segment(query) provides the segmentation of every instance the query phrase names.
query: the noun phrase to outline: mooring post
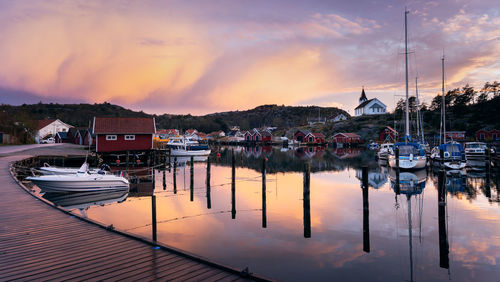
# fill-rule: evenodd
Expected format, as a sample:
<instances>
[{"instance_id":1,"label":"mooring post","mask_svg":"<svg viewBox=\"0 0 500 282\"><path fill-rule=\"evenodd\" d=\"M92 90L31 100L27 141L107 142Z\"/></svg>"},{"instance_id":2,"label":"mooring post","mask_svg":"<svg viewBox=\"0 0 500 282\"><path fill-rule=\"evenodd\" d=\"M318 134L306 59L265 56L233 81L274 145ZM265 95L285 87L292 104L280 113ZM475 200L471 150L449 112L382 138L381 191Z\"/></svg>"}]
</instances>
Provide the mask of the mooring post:
<instances>
[{"instance_id":1,"label":"mooring post","mask_svg":"<svg viewBox=\"0 0 500 282\"><path fill-rule=\"evenodd\" d=\"M210 180L211 174L210 169L211 171L210 157L208 157L207 159L207 163L206 182L206 189L207 205L207 209L211 209L211 193Z\"/></svg>"},{"instance_id":2,"label":"mooring post","mask_svg":"<svg viewBox=\"0 0 500 282\"><path fill-rule=\"evenodd\" d=\"M177 184L176 179L177 163L177 159L178 158L174 157L174 162L173 166L174 164L173 171L173 189L175 195L177 192Z\"/></svg>"},{"instance_id":3,"label":"mooring post","mask_svg":"<svg viewBox=\"0 0 500 282\"><path fill-rule=\"evenodd\" d=\"M266 200L266 158L263 158L262 167L262 226L263 228L267 228L267 219Z\"/></svg>"},{"instance_id":4,"label":"mooring post","mask_svg":"<svg viewBox=\"0 0 500 282\"><path fill-rule=\"evenodd\" d=\"M152 239L155 243L157 240L157 228L156 209L156 196L154 195L151 196L152 204Z\"/></svg>"},{"instance_id":5,"label":"mooring post","mask_svg":"<svg viewBox=\"0 0 500 282\"><path fill-rule=\"evenodd\" d=\"M166 190L166 171L167 170L163 169L163 190Z\"/></svg>"},{"instance_id":6,"label":"mooring post","mask_svg":"<svg viewBox=\"0 0 500 282\"><path fill-rule=\"evenodd\" d=\"M235 219L236 213L235 187L235 159L234 148L232 151L232 184L231 188L232 200L232 207L231 211L232 219Z\"/></svg>"},{"instance_id":7,"label":"mooring post","mask_svg":"<svg viewBox=\"0 0 500 282\"><path fill-rule=\"evenodd\" d=\"M190 163L190 201L194 201L194 158L195 157L191 156Z\"/></svg>"},{"instance_id":8,"label":"mooring post","mask_svg":"<svg viewBox=\"0 0 500 282\"><path fill-rule=\"evenodd\" d=\"M311 236L311 227L310 204L310 164L306 162L305 166L303 178L303 217L304 233L304 237L306 238L310 238Z\"/></svg>"},{"instance_id":9,"label":"mooring post","mask_svg":"<svg viewBox=\"0 0 500 282\"><path fill-rule=\"evenodd\" d=\"M447 269L449 268L449 246L447 238L446 223L446 188L444 184L446 180L445 175L445 170L440 170L438 174L438 218L439 240L440 267Z\"/></svg>"},{"instance_id":10,"label":"mooring post","mask_svg":"<svg viewBox=\"0 0 500 282\"><path fill-rule=\"evenodd\" d=\"M440 167L444 167L444 149L440 149Z\"/></svg>"},{"instance_id":11,"label":"mooring post","mask_svg":"<svg viewBox=\"0 0 500 282\"><path fill-rule=\"evenodd\" d=\"M364 166L362 168L362 186L363 208L363 251L369 253L370 251L370 244L369 223L369 201L368 194L369 190L368 183L368 167Z\"/></svg>"},{"instance_id":12,"label":"mooring post","mask_svg":"<svg viewBox=\"0 0 500 282\"><path fill-rule=\"evenodd\" d=\"M399 165L399 156L400 152L399 151L399 147L396 147L395 150L395 162L396 164L395 166L398 170L400 166Z\"/></svg>"}]
</instances>

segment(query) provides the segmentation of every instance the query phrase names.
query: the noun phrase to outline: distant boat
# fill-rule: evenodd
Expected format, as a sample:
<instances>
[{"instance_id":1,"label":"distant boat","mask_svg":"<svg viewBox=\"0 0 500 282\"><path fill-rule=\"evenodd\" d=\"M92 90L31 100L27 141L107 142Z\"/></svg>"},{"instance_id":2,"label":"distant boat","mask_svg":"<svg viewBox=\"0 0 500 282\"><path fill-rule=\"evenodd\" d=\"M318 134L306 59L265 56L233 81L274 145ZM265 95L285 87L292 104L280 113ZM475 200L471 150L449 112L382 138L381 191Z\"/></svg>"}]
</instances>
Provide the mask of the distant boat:
<instances>
[{"instance_id":1,"label":"distant boat","mask_svg":"<svg viewBox=\"0 0 500 282\"><path fill-rule=\"evenodd\" d=\"M167 146L170 150L171 156L207 156L212 152L207 145L200 145L198 142L187 137L173 137L168 141Z\"/></svg>"},{"instance_id":2,"label":"distant boat","mask_svg":"<svg viewBox=\"0 0 500 282\"><path fill-rule=\"evenodd\" d=\"M122 176L118 176L106 173L103 171L97 174L90 174L87 169L89 165L85 162L75 174L44 175L27 177L26 179L31 181L39 187L44 192L86 192L97 191L120 190L129 190L129 181Z\"/></svg>"},{"instance_id":3,"label":"distant boat","mask_svg":"<svg viewBox=\"0 0 500 282\"><path fill-rule=\"evenodd\" d=\"M468 142L466 143L465 144L465 156L468 161L471 160L485 160L487 155L487 151L488 149L486 144L482 142Z\"/></svg>"},{"instance_id":4,"label":"distant boat","mask_svg":"<svg viewBox=\"0 0 500 282\"><path fill-rule=\"evenodd\" d=\"M383 143L380 148L377 154L378 158L381 160L388 160L388 157L390 153L393 149L394 145L393 143Z\"/></svg>"}]
</instances>

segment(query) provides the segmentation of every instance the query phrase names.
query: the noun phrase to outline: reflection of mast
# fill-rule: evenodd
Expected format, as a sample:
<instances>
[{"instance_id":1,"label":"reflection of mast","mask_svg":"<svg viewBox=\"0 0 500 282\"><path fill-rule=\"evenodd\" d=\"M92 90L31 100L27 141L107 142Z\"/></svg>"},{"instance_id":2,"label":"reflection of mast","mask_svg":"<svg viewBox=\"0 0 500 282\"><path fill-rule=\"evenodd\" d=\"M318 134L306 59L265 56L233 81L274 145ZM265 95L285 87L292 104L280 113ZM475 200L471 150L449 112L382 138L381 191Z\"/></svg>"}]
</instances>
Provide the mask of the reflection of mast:
<instances>
[{"instance_id":1,"label":"reflection of mast","mask_svg":"<svg viewBox=\"0 0 500 282\"><path fill-rule=\"evenodd\" d=\"M305 165L305 169L303 179L303 217L304 233L304 237L306 238L310 238L311 236L311 228L310 207L310 165L311 164L307 163Z\"/></svg>"},{"instance_id":2,"label":"reflection of mast","mask_svg":"<svg viewBox=\"0 0 500 282\"><path fill-rule=\"evenodd\" d=\"M410 261L410 281L413 281L413 265L412 246L412 228L411 209L411 195L407 194L408 212L409 236L409 241Z\"/></svg>"},{"instance_id":3,"label":"reflection of mast","mask_svg":"<svg viewBox=\"0 0 500 282\"><path fill-rule=\"evenodd\" d=\"M362 167L362 183L363 207L363 251L367 252L368 253L370 252L370 248L369 225L369 210L368 187L368 168L366 167Z\"/></svg>"}]
</instances>

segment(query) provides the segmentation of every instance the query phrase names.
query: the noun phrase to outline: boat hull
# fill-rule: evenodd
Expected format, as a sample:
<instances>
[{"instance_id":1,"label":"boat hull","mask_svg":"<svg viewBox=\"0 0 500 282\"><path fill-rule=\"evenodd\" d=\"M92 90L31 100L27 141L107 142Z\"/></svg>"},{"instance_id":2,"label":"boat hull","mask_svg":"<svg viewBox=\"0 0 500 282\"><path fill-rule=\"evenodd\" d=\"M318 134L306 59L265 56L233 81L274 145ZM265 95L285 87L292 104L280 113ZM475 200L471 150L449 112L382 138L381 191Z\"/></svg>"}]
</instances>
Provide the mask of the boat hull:
<instances>
[{"instance_id":1,"label":"boat hull","mask_svg":"<svg viewBox=\"0 0 500 282\"><path fill-rule=\"evenodd\" d=\"M100 191L123 190L129 190L129 181L122 177L108 176L101 176L77 177L61 175L48 176L30 177L26 179L31 181L39 187L43 192L83 192Z\"/></svg>"},{"instance_id":2,"label":"boat hull","mask_svg":"<svg viewBox=\"0 0 500 282\"><path fill-rule=\"evenodd\" d=\"M415 169L421 169L426 167L427 160L426 157L420 156L415 156L411 159L407 157L400 158L399 163L399 168L408 170ZM396 167L396 158L394 155L390 155L389 158L389 165L394 168Z\"/></svg>"},{"instance_id":3,"label":"boat hull","mask_svg":"<svg viewBox=\"0 0 500 282\"><path fill-rule=\"evenodd\" d=\"M206 150L192 150L176 149L172 149L170 154L172 155L170 156L208 156L211 152L211 150L210 149Z\"/></svg>"}]
</instances>

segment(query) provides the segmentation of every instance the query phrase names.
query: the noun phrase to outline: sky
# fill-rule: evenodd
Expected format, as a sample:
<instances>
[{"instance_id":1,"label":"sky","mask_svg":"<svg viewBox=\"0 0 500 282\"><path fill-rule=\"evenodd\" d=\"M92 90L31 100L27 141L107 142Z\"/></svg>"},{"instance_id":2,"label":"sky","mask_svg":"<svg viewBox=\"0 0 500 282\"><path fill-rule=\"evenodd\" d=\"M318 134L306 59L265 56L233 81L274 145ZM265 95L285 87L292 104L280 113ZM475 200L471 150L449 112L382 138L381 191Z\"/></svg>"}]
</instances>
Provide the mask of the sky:
<instances>
[{"instance_id":1,"label":"sky","mask_svg":"<svg viewBox=\"0 0 500 282\"><path fill-rule=\"evenodd\" d=\"M353 115L363 86L369 99L378 98L392 110L405 91L404 38L404 8L409 10L408 19L410 95L415 94L415 79L418 75L418 92L428 104L441 88L441 56L445 54L446 90L469 84L479 90L486 81L500 81L500 3L496 0L410 1L261 0L165 1L148 0L140 1L67 1L59 0L49 1L0 0L0 103L15 104L44 102L73 103L98 103L107 102L150 113L192 114L199 115L224 111L250 109L263 104L332 106L341 108Z\"/></svg>"}]
</instances>

